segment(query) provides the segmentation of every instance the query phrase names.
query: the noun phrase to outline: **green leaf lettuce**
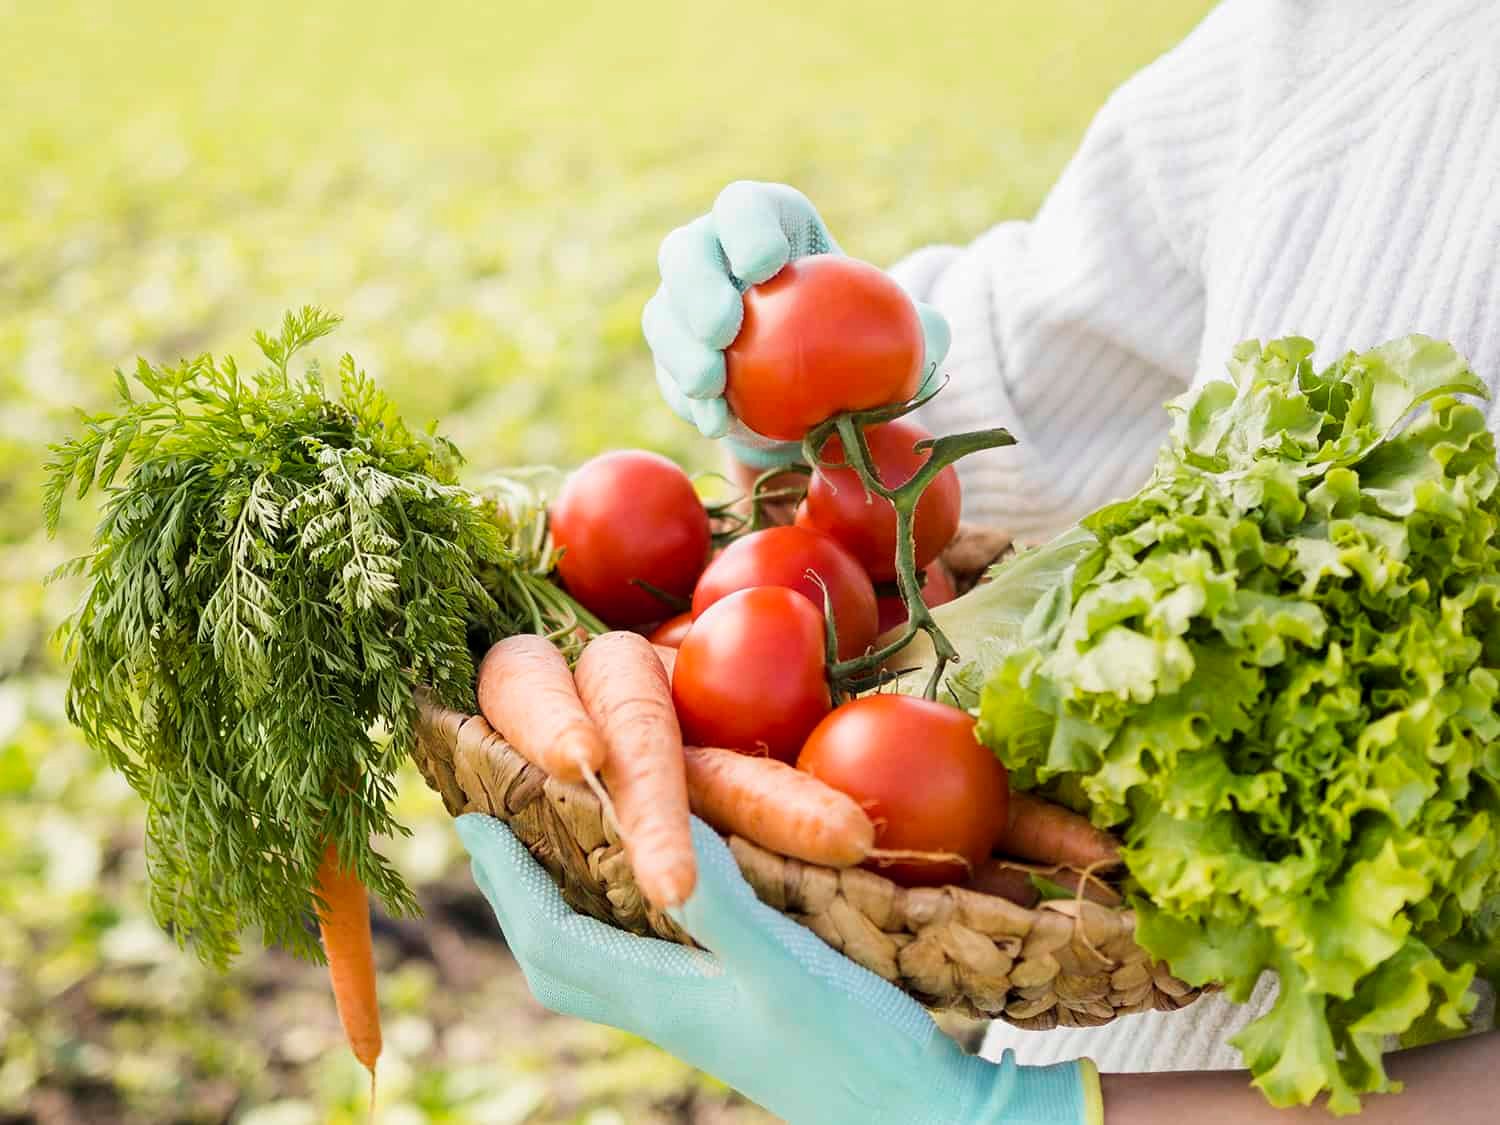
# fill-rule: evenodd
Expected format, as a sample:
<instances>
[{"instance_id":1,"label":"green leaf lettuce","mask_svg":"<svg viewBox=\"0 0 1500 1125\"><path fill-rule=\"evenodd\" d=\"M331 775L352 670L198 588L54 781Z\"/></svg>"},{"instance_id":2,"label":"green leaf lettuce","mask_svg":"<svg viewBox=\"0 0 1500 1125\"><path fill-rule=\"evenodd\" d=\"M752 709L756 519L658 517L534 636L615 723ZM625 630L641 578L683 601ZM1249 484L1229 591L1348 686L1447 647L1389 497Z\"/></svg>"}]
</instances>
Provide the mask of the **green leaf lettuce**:
<instances>
[{"instance_id":1,"label":"green leaf lettuce","mask_svg":"<svg viewBox=\"0 0 1500 1125\"><path fill-rule=\"evenodd\" d=\"M994 641L960 648L971 661L956 678L956 701L978 704L981 736L1011 768L1017 785L1063 791L1122 836L1141 942L1191 984L1219 983L1242 1001L1265 970L1280 976L1278 1003L1235 1039L1257 1084L1275 1105L1305 1104L1325 1094L1334 1113L1357 1112L1362 1094L1393 1089L1380 1060L1394 1039L1430 1039L1462 1028L1474 974L1495 975L1500 818L1500 543L1495 446L1480 409L1460 396L1484 396L1484 385L1448 345L1414 336L1315 370L1309 340L1241 344L1230 363L1231 381L1212 383L1172 403L1173 431L1149 483L1134 497L1096 512L1075 532L1009 565L1031 567L1013 586L1006 569L948 611Z\"/></svg>"}]
</instances>

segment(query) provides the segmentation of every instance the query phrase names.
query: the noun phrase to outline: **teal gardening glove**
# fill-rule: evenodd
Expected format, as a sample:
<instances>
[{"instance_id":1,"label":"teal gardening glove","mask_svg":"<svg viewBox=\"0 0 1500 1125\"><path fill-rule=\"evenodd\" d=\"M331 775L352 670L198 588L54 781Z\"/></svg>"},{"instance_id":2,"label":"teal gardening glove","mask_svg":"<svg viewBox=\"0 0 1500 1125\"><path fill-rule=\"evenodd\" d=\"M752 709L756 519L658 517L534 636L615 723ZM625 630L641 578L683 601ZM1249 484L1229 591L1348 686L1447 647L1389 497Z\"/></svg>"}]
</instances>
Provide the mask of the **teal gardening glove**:
<instances>
[{"instance_id":1,"label":"teal gardening glove","mask_svg":"<svg viewBox=\"0 0 1500 1125\"><path fill-rule=\"evenodd\" d=\"M807 197L786 185L741 181L724 187L710 213L669 234L658 252L662 284L644 308L641 327L655 358L658 384L670 407L707 437L725 439L742 463L766 469L800 459L798 443L773 441L754 433L733 417L723 396L725 381L724 349L734 340L743 319L742 291L775 275L788 260L818 254L842 254ZM936 308L917 302L925 340L924 366L930 379L946 354L951 339L948 325Z\"/></svg>"},{"instance_id":2,"label":"teal gardening glove","mask_svg":"<svg viewBox=\"0 0 1500 1125\"><path fill-rule=\"evenodd\" d=\"M650 1040L797 1125L1103 1125L1098 1077L1088 1060L1040 1068L1018 1066L1009 1052L999 1065L963 1053L916 1003L880 978L833 951L809 931L758 901L721 838L695 817L692 828L699 870L697 890L673 917L709 952L627 934L570 910L544 870L500 820L469 813L455 823L472 860L473 872L538 1000L551 1010L620 1028Z\"/></svg>"}]
</instances>

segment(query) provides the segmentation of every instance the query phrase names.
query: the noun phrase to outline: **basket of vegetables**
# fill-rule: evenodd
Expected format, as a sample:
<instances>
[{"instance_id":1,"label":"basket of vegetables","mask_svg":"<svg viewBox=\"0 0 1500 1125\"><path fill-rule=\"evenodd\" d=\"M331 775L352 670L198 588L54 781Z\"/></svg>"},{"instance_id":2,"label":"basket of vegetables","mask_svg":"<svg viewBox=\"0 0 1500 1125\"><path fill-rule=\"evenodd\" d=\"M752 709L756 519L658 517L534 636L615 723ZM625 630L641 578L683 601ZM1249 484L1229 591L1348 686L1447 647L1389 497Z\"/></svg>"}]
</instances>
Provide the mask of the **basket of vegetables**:
<instances>
[{"instance_id":1,"label":"basket of vegetables","mask_svg":"<svg viewBox=\"0 0 1500 1125\"><path fill-rule=\"evenodd\" d=\"M901 859L876 844L888 827L853 798L808 771L837 765L814 758L850 749L833 741L849 736L832 723L796 768L776 758L711 746L679 745L692 809L725 834L747 880L762 900L807 926L836 949L938 1010L1008 1020L1022 1027L1097 1026L1129 1012L1178 1009L1199 995L1135 942L1133 913L1122 907L1116 842L1076 813L1024 793L1008 794L1001 776L965 753L977 745L961 711L937 709L960 752L952 776L965 785L970 832L978 835L979 862L923 855ZM537 763L550 757L550 745L528 745L532 758L520 752L482 715L449 708L424 695L419 704L416 757L423 774L454 816L478 811L504 820L552 875L573 908L632 933L688 941L670 917L641 892L620 827L590 786L564 765L556 767L576 780L562 780ZM920 699L880 694L888 713L866 716L883 730L881 738L853 744L869 761L851 763L856 770L885 759L896 769L939 753ZM480 680L485 712L504 728L512 707L523 716L544 696L523 652L496 652L480 675L514 679L518 698ZM543 727L560 735L585 717L554 707ZM888 783L912 790L913 807L933 810L916 778L893 777ZM660 652L666 670L674 665L675 649ZM512 727L515 742L527 742L529 729ZM976 546L960 539L956 556ZM561 660L553 674L567 676Z\"/></svg>"},{"instance_id":2,"label":"basket of vegetables","mask_svg":"<svg viewBox=\"0 0 1500 1125\"><path fill-rule=\"evenodd\" d=\"M613 631L584 644L574 666L542 636L500 638L479 665L476 715L422 700L417 745L420 768L454 814L479 811L507 820L579 910L638 933L688 941L664 910L683 899L693 880L684 805L728 837L744 874L760 898L930 1007L1037 1027L1102 1025L1122 1013L1181 1007L1198 994L1140 948L1118 888L1118 842L1063 805L1010 789L1004 765L976 738L974 715L936 697L954 654L931 608L979 579L1005 547L1004 536L974 528L959 536L960 485L953 464L966 454L1011 444L1005 430L933 436L908 416L937 390L922 390L922 337L913 305L883 272L835 257L795 263L745 296L746 321L727 355L728 397L760 433L802 441L803 469L764 474L742 507L706 507L683 470L645 450L604 454L575 471L546 506L558 580ZM918 676L891 664L920 635L942 656ZM830 287L838 289L848 325L817 320ZM860 340L857 378L845 344ZM770 527L773 507L791 524Z\"/></svg>"},{"instance_id":3,"label":"basket of vegetables","mask_svg":"<svg viewBox=\"0 0 1500 1125\"><path fill-rule=\"evenodd\" d=\"M893 578L909 620L877 640L854 636L860 615L840 564L806 549L790 565L764 544L778 531L753 530L728 542L699 576L655 595L690 596L691 619L660 634L662 721L681 729L688 801L723 834L758 897L929 1006L1003 1018L1026 1028L1097 1025L1136 1011L1179 1008L1210 988L1243 1002L1265 972L1280 977L1280 1000L1235 1039L1255 1082L1276 1106L1325 1099L1335 1113L1357 1112L1363 1094L1393 1089L1381 1062L1385 1050L1471 1031L1476 981L1500 976L1500 498L1493 437L1476 405L1486 388L1447 344L1415 336L1316 369L1306 339L1242 344L1229 374L1171 403L1172 433L1146 486L1042 546L957 575L966 592L928 607L919 573L954 536L922 504L940 491L956 457L1006 442L999 432L934 437L914 430L901 407L856 409L807 428L796 523L841 543L876 585ZM507 820L583 912L640 933L687 940L657 907L670 889L646 874L641 818L610 814L611 781L550 753L503 696L511 665L501 642L480 670L478 715L422 703L417 755L452 812L482 811ZM553 504L562 582L589 603L588 558L567 559L589 535L578 510L618 511L622 500L583 504L598 466L585 466ZM603 736L605 764L616 740L585 649L572 685L559 658L556 697ZM805 604L823 605L824 652L816 658L817 615L793 629ZM799 694L798 670L812 665L830 691ZM862 551L873 541L892 552L888 570ZM632 544L660 542L642 514ZM971 753L976 746L1004 765L996 776ZM887 448L911 458L888 466Z\"/></svg>"}]
</instances>

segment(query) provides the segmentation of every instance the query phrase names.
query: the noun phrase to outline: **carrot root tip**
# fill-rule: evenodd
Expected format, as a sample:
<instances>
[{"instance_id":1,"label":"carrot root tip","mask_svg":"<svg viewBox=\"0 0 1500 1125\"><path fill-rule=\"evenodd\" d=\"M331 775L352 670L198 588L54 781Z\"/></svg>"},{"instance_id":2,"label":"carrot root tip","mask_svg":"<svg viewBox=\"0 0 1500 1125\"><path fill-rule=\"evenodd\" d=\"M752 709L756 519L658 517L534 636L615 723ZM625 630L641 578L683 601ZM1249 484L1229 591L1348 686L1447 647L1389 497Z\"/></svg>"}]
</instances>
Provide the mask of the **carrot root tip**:
<instances>
[{"instance_id":1,"label":"carrot root tip","mask_svg":"<svg viewBox=\"0 0 1500 1125\"><path fill-rule=\"evenodd\" d=\"M960 865L968 872L972 872L972 865L966 857L954 853L937 851L933 852L913 850L871 849L867 857L880 866L888 866L899 863L926 863L936 865Z\"/></svg>"}]
</instances>

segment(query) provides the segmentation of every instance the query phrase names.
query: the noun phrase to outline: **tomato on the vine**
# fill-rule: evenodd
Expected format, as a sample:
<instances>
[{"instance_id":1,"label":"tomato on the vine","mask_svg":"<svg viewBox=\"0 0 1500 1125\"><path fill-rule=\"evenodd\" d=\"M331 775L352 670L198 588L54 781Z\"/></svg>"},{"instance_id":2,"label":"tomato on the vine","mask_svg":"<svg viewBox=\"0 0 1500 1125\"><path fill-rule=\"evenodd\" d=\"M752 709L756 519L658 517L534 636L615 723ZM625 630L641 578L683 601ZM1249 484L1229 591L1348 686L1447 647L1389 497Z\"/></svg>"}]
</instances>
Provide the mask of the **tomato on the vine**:
<instances>
[{"instance_id":1,"label":"tomato on the vine","mask_svg":"<svg viewBox=\"0 0 1500 1125\"><path fill-rule=\"evenodd\" d=\"M737 590L767 586L787 587L801 593L821 612L826 588L837 631L839 659L850 659L865 651L877 635L877 605L873 584L855 559L828 534L791 525L758 530L735 540L707 566L693 594L692 611L696 618L724 597Z\"/></svg>"},{"instance_id":2,"label":"tomato on the vine","mask_svg":"<svg viewBox=\"0 0 1500 1125\"><path fill-rule=\"evenodd\" d=\"M677 648L693 623L693 616L690 611L676 615L659 624L649 635L648 639L653 644L671 648Z\"/></svg>"},{"instance_id":3,"label":"tomato on the vine","mask_svg":"<svg viewBox=\"0 0 1500 1125\"><path fill-rule=\"evenodd\" d=\"M923 699L894 695L875 695L859 698L834 710L809 734L796 765L861 804L876 825L876 849L962 856L969 868L958 862L905 861L886 864L873 860L869 866L902 885L938 885L960 881L991 854L1007 821L1009 798L1008 774L993 754L976 740L974 718L963 710Z\"/></svg>"},{"instance_id":4,"label":"tomato on the vine","mask_svg":"<svg viewBox=\"0 0 1500 1125\"><path fill-rule=\"evenodd\" d=\"M875 266L839 255L816 255L789 261L775 276L743 293L744 315L739 333L726 349L726 397L731 410L751 430L777 440L800 440L811 428L839 413L904 402L915 396L921 380L925 343L913 301L895 281Z\"/></svg>"},{"instance_id":5,"label":"tomato on the vine","mask_svg":"<svg viewBox=\"0 0 1500 1125\"><path fill-rule=\"evenodd\" d=\"M665 457L639 449L605 453L585 463L571 475L548 511L554 543L563 550L557 568L566 587L587 608L614 628L641 625L661 619L669 604L646 587L650 585L673 599L687 599L706 563L711 539L708 513L684 471Z\"/></svg>"},{"instance_id":6,"label":"tomato on the vine","mask_svg":"<svg viewBox=\"0 0 1500 1125\"><path fill-rule=\"evenodd\" d=\"M806 597L786 587L768 586L732 592L702 612L682 641L672 675L673 698L685 741L689 744L763 753L787 762L794 761L807 735L830 710L831 702L826 676L823 615Z\"/></svg>"},{"instance_id":7,"label":"tomato on the vine","mask_svg":"<svg viewBox=\"0 0 1500 1125\"><path fill-rule=\"evenodd\" d=\"M877 583L896 578L896 512L889 500L867 493L853 468L817 469L812 476L806 498L809 523L833 536L850 551ZM950 464L933 479L917 504L914 521L915 567L924 568L950 543L959 528L961 488L956 471ZM876 477L888 488L899 488L925 464L930 451L916 452L915 444L934 435L905 418L864 429ZM823 447L822 458L835 464L844 460L843 443L835 436Z\"/></svg>"},{"instance_id":8,"label":"tomato on the vine","mask_svg":"<svg viewBox=\"0 0 1500 1125\"><path fill-rule=\"evenodd\" d=\"M934 560L925 567L925 580L921 591L923 602L930 608L951 602L957 595L953 580L941 560ZM909 616L906 605L898 593L880 595L877 599L878 622L877 635L882 635L906 623Z\"/></svg>"}]
</instances>

